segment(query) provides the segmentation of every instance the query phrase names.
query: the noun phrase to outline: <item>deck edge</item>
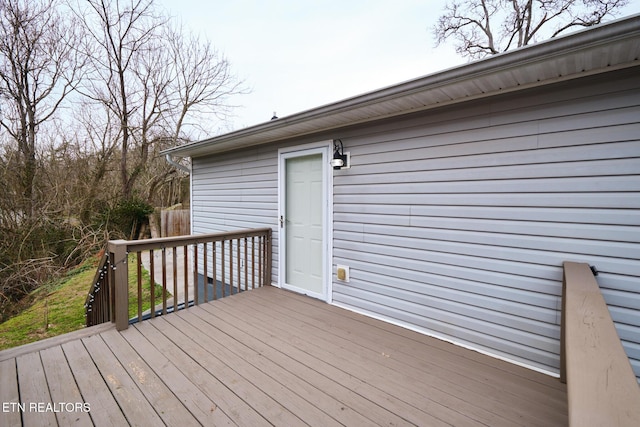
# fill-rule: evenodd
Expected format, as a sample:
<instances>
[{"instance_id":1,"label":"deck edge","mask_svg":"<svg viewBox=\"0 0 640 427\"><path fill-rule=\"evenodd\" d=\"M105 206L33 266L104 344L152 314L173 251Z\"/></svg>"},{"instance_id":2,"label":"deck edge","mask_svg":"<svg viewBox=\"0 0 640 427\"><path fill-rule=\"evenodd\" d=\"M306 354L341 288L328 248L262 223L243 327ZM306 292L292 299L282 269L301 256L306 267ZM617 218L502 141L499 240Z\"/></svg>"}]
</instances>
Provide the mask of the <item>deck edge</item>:
<instances>
[{"instance_id":1,"label":"deck edge","mask_svg":"<svg viewBox=\"0 0 640 427\"><path fill-rule=\"evenodd\" d=\"M115 328L115 324L108 322L98 325L89 327L52 337L0 351L0 362L6 360L18 357L25 354L36 352L71 341L84 338L104 332L111 329Z\"/></svg>"}]
</instances>

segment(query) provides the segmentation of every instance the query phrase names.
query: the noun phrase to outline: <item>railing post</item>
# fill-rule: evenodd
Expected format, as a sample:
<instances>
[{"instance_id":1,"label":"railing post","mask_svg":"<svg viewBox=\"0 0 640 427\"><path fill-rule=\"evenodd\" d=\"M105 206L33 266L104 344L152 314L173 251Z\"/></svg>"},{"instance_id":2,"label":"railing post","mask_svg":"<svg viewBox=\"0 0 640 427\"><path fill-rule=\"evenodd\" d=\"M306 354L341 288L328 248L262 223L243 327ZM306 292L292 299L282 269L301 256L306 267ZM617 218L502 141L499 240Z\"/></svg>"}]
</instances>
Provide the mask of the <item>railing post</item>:
<instances>
[{"instance_id":1,"label":"railing post","mask_svg":"<svg viewBox=\"0 0 640 427\"><path fill-rule=\"evenodd\" d=\"M267 233L266 240L266 255L265 276L265 285L271 285L272 273L272 231L270 228Z\"/></svg>"},{"instance_id":2,"label":"railing post","mask_svg":"<svg viewBox=\"0 0 640 427\"><path fill-rule=\"evenodd\" d=\"M123 240L109 241L108 249L110 253L112 273L112 279L111 284L114 297L114 317L111 321L115 321L117 330L123 330L128 328L128 269L127 246L127 241Z\"/></svg>"},{"instance_id":3,"label":"railing post","mask_svg":"<svg viewBox=\"0 0 640 427\"><path fill-rule=\"evenodd\" d=\"M560 334L561 332L560 341L560 381L566 385L567 380L566 373L566 352L565 348L566 334L566 303L567 293L566 272L563 266L563 277L561 301L561 327Z\"/></svg>"}]
</instances>

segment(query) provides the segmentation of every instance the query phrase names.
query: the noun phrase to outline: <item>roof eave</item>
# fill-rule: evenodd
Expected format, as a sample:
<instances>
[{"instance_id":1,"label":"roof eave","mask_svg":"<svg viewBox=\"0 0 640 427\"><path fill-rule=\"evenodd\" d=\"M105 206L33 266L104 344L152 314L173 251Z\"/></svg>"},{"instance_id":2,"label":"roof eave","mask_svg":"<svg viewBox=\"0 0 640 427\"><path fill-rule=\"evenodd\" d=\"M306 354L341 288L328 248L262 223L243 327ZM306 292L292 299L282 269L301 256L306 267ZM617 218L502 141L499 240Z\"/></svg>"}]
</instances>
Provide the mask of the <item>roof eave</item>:
<instances>
[{"instance_id":1,"label":"roof eave","mask_svg":"<svg viewBox=\"0 0 640 427\"><path fill-rule=\"evenodd\" d=\"M195 157L264 144L279 140L297 137L443 106L465 101L538 86L637 65L640 52L640 14L611 23L505 53L384 88L281 118L214 137L165 150L162 154L186 157ZM570 63L575 68L562 70ZM371 111L371 106L378 106L375 112ZM507 84L498 84L494 87L493 81ZM599 62L590 59L597 57Z\"/></svg>"}]
</instances>

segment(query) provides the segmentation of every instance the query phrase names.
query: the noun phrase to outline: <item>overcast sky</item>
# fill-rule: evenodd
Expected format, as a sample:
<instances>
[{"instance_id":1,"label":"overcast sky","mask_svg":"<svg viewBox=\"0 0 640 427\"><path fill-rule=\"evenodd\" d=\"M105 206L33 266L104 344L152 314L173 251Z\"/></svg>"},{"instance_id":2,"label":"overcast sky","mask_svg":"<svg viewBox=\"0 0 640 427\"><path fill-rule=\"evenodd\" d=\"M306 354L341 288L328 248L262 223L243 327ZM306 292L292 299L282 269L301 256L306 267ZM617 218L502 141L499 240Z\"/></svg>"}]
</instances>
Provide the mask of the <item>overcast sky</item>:
<instances>
[{"instance_id":1,"label":"overcast sky","mask_svg":"<svg viewBox=\"0 0 640 427\"><path fill-rule=\"evenodd\" d=\"M230 61L234 73L244 80L251 90L250 94L233 97L232 103L240 106L229 124L218 126L218 134L268 121L275 112L282 117L449 68L467 62L456 54L451 46L435 47L431 29L447 0L208 0L157 0L157 4L167 9L170 14L179 18L186 27L207 37ZM625 14L640 13L640 0L632 0L633 5L625 8Z\"/></svg>"}]
</instances>

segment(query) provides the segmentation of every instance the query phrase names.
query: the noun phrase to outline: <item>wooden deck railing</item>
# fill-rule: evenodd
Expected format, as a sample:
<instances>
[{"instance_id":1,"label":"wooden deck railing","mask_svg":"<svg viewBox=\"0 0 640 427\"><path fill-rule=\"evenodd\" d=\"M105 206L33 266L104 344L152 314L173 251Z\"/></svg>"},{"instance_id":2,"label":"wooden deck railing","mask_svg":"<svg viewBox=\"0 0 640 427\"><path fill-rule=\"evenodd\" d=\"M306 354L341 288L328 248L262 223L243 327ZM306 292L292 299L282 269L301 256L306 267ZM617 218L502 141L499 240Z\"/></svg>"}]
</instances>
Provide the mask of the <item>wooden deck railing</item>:
<instances>
[{"instance_id":1,"label":"wooden deck railing","mask_svg":"<svg viewBox=\"0 0 640 427\"><path fill-rule=\"evenodd\" d=\"M95 275L85 302L86 326L92 326L111 321L111 299L109 281L109 256L107 251L105 250L101 258Z\"/></svg>"},{"instance_id":2,"label":"wooden deck railing","mask_svg":"<svg viewBox=\"0 0 640 427\"><path fill-rule=\"evenodd\" d=\"M87 327L109 321L115 322L118 330L127 329L130 320L129 307L134 303L137 314L133 316L133 321L140 321L147 317L143 311L143 287L149 287L148 306L148 318L218 298L269 284L271 277L272 248L270 227L221 233L172 237L133 241L117 240L109 241L107 250L101 262L86 301ZM142 273L144 256L148 259L149 279L145 281ZM156 284L162 287L162 295L156 300ZM134 271L129 271L129 264L135 265Z\"/></svg>"},{"instance_id":3,"label":"wooden deck railing","mask_svg":"<svg viewBox=\"0 0 640 427\"><path fill-rule=\"evenodd\" d=\"M568 409L570 426L640 426L640 388L627 356L622 345L599 287L588 264L564 262L561 342L561 380L567 383Z\"/></svg>"}]
</instances>

